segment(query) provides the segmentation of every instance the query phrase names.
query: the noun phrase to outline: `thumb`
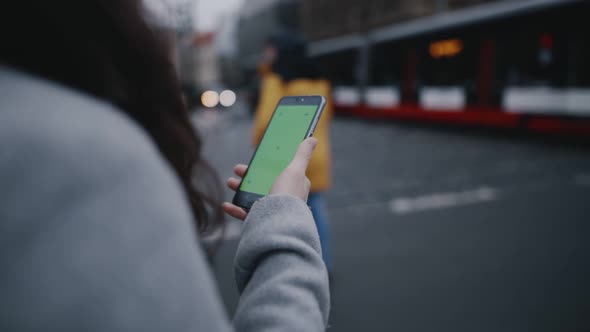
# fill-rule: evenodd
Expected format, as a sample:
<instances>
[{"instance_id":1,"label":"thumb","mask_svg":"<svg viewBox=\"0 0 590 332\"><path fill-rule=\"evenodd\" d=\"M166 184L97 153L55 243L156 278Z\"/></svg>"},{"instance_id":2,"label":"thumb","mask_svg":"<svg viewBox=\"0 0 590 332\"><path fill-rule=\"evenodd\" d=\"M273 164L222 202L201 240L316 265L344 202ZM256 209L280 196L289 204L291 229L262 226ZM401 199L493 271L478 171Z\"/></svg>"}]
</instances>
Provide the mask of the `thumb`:
<instances>
[{"instance_id":1,"label":"thumb","mask_svg":"<svg viewBox=\"0 0 590 332\"><path fill-rule=\"evenodd\" d=\"M307 168L313 152L317 144L317 138L309 137L302 142L299 146L293 158L293 159L288 167L292 169L303 173L304 175Z\"/></svg>"}]
</instances>

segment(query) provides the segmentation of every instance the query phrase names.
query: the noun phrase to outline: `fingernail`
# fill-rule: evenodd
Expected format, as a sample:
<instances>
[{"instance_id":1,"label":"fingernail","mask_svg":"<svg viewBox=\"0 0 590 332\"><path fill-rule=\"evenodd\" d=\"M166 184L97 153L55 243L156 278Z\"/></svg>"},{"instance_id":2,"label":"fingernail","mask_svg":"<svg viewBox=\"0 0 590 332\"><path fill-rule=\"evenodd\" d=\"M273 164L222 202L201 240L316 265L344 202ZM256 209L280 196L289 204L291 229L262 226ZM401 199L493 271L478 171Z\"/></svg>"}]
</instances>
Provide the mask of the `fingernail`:
<instances>
[{"instance_id":1,"label":"fingernail","mask_svg":"<svg viewBox=\"0 0 590 332\"><path fill-rule=\"evenodd\" d=\"M316 138L312 137L310 140L310 145L311 143L312 147L315 147L317 145L318 141Z\"/></svg>"}]
</instances>

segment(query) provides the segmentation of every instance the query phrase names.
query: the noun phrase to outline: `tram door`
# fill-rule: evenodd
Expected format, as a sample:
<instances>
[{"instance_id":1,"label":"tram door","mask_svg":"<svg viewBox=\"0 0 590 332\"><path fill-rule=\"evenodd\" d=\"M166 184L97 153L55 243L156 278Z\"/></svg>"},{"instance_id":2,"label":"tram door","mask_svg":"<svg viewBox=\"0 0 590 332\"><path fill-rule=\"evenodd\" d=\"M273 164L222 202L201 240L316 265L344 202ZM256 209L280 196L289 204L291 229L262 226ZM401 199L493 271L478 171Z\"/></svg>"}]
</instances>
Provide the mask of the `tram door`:
<instances>
[{"instance_id":1,"label":"tram door","mask_svg":"<svg viewBox=\"0 0 590 332\"><path fill-rule=\"evenodd\" d=\"M371 49L370 54L368 84L366 91L365 101L369 107L380 109L394 109L400 106L402 99L402 69L404 64L403 57L403 53L401 52L399 43L393 42L385 42L374 45Z\"/></svg>"},{"instance_id":2,"label":"tram door","mask_svg":"<svg viewBox=\"0 0 590 332\"><path fill-rule=\"evenodd\" d=\"M355 48L340 51L320 56L314 57L318 64L321 68L324 75L331 81L333 88L333 99L336 107L340 110L347 108L352 108L358 105L362 99L358 87L358 78L357 80L359 50Z\"/></svg>"}]
</instances>

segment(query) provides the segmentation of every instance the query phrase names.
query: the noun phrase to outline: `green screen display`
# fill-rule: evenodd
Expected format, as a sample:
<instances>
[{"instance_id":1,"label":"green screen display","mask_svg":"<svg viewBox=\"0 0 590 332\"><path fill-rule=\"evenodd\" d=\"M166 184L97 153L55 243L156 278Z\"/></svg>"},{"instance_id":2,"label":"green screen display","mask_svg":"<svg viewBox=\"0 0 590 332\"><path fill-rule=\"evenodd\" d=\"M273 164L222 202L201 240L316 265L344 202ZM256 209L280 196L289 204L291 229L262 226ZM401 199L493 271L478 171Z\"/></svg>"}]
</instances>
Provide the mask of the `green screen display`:
<instances>
[{"instance_id":1,"label":"green screen display","mask_svg":"<svg viewBox=\"0 0 590 332\"><path fill-rule=\"evenodd\" d=\"M279 105L274 114L251 162L247 173L241 184L240 190L247 192L263 195L267 195L271 187L275 180L291 161L299 145L305 137L310 125L314 118L318 105Z\"/></svg>"}]
</instances>

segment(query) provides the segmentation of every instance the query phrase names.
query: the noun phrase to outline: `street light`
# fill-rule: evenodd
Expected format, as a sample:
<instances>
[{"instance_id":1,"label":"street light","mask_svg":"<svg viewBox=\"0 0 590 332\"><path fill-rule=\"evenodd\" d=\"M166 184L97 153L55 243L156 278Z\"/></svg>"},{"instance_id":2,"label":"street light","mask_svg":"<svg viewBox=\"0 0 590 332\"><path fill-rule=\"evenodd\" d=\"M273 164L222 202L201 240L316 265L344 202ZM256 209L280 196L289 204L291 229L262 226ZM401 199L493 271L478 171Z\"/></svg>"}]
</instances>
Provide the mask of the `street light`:
<instances>
[{"instance_id":1,"label":"street light","mask_svg":"<svg viewBox=\"0 0 590 332\"><path fill-rule=\"evenodd\" d=\"M219 99L222 106L229 107L235 104L236 99L236 95L233 91L229 90L225 90L220 94Z\"/></svg>"},{"instance_id":2,"label":"street light","mask_svg":"<svg viewBox=\"0 0 590 332\"><path fill-rule=\"evenodd\" d=\"M217 106L219 103L219 96L217 92L210 90L203 92L201 96L201 101L202 105L208 108L212 108Z\"/></svg>"}]
</instances>

